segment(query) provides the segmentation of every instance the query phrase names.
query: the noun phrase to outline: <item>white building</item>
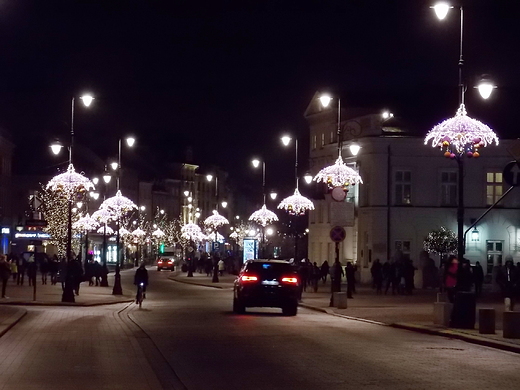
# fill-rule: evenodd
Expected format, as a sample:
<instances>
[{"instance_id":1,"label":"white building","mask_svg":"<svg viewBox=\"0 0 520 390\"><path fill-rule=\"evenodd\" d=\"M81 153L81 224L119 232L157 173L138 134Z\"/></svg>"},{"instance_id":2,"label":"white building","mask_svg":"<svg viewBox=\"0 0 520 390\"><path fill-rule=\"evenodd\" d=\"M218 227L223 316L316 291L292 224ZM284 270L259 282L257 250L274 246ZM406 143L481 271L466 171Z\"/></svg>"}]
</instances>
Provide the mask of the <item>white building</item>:
<instances>
[{"instance_id":1,"label":"white building","mask_svg":"<svg viewBox=\"0 0 520 390\"><path fill-rule=\"evenodd\" d=\"M457 180L458 170L456 161L444 157L440 150L424 144L424 136L429 129L424 129L424 134L419 137L407 136L400 129L389 126L392 120L384 121L380 112L342 108L343 157L345 161L359 171L364 182L348 192L347 202L340 214L328 193L323 200L315 201L316 210L311 212L309 220L309 258L319 264L326 260L334 262L334 244L328 235L339 216L348 236L340 247L340 262L353 261L358 265L362 281L370 280L370 266L377 257L383 262L392 257L398 249L411 259L417 268L423 268L420 259L424 239L429 232L442 226L457 232ZM515 262L520 261L520 190L514 189L466 235L466 256L471 262L480 261L486 273L491 273L492 266L501 264L507 255L513 256ZM465 230L489 208L510 186L504 182L502 173L507 163L513 160L509 151L520 147L520 140L500 140L499 146L492 145L484 148L479 158L465 158L464 196L465 208ZM333 105L322 109L316 94L304 114L310 126L310 156L311 170L314 175L323 167L333 164L338 154L336 134L337 124L337 108ZM349 150L349 145L355 141L362 147L356 157Z\"/></svg>"}]
</instances>

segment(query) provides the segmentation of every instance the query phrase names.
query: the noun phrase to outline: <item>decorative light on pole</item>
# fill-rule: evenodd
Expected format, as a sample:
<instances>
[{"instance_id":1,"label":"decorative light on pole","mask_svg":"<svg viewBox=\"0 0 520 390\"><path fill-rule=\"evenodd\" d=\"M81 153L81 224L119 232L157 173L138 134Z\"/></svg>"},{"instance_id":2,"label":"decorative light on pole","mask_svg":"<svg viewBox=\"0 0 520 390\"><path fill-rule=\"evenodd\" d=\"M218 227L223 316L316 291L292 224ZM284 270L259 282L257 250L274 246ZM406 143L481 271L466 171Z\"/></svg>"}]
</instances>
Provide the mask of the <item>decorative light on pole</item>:
<instances>
[{"instance_id":1,"label":"decorative light on pole","mask_svg":"<svg viewBox=\"0 0 520 390\"><path fill-rule=\"evenodd\" d=\"M118 190L115 196L107 199L101 204L100 208L109 210L117 219L117 237L116 235L117 254L115 276L113 291L113 295L122 295L121 279L120 274L121 259L120 256L120 237L130 233L125 229L121 227L121 217L138 207L129 199L123 196L120 190Z\"/></svg>"},{"instance_id":2,"label":"decorative light on pole","mask_svg":"<svg viewBox=\"0 0 520 390\"><path fill-rule=\"evenodd\" d=\"M257 223L263 227L264 227L273 222L278 221L278 219L277 215L273 212L267 209L265 204L264 204L261 209L257 210L258 211L253 212L249 218L249 220Z\"/></svg>"},{"instance_id":3,"label":"decorative light on pole","mask_svg":"<svg viewBox=\"0 0 520 390\"><path fill-rule=\"evenodd\" d=\"M229 221L224 217L219 214L217 210L214 210L212 215L206 218L203 224L207 227L213 228L215 231L215 241L213 242L218 242L218 228L225 225L229 224ZM218 265L216 261L214 261L214 265L212 282L219 282L218 273Z\"/></svg>"},{"instance_id":4,"label":"decorative light on pole","mask_svg":"<svg viewBox=\"0 0 520 390\"><path fill-rule=\"evenodd\" d=\"M77 193L88 193L89 190L94 189L94 185L88 178L81 174L75 172L72 162L65 173L58 174L50 180L46 186L46 188L56 192L60 192L64 194L67 199L68 205L67 241L67 246L66 253L68 262L72 260L72 204ZM71 281L65 284L65 286L62 297L62 302L75 302L73 287Z\"/></svg>"}]
</instances>

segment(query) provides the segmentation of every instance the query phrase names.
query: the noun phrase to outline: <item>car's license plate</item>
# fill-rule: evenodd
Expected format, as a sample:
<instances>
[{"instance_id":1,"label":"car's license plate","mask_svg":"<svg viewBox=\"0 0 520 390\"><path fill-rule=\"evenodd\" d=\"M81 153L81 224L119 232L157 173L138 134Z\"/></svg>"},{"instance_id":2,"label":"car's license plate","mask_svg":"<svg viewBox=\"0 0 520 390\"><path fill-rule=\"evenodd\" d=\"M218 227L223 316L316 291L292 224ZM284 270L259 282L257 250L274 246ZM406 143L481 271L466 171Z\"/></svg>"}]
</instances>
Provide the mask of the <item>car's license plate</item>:
<instances>
[{"instance_id":1,"label":"car's license plate","mask_svg":"<svg viewBox=\"0 0 520 390\"><path fill-rule=\"evenodd\" d=\"M273 286L279 285L279 282L275 280L263 280L262 283L262 285L266 285Z\"/></svg>"}]
</instances>

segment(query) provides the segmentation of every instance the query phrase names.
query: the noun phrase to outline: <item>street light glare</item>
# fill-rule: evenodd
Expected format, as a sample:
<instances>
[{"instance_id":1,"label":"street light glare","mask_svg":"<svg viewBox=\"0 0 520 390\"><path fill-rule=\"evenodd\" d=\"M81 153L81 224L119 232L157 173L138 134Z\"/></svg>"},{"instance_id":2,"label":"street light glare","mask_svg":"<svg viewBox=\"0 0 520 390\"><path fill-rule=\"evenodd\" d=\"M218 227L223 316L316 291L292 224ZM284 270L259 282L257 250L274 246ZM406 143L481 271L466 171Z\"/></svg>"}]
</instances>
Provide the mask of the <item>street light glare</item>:
<instances>
[{"instance_id":1,"label":"street light glare","mask_svg":"<svg viewBox=\"0 0 520 390\"><path fill-rule=\"evenodd\" d=\"M108 174L104 174L103 177L104 182L107 184L111 181L111 176L107 173Z\"/></svg>"},{"instance_id":2,"label":"street light glare","mask_svg":"<svg viewBox=\"0 0 520 390\"><path fill-rule=\"evenodd\" d=\"M89 94L87 94L80 97L80 98L86 107L89 107L94 99L94 97Z\"/></svg>"},{"instance_id":3,"label":"street light glare","mask_svg":"<svg viewBox=\"0 0 520 390\"><path fill-rule=\"evenodd\" d=\"M273 201L274 200L277 198L277 193L273 191L270 193L270 197Z\"/></svg>"},{"instance_id":4,"label":"street light glare","mask_svg":"<svg viewBox=\"0 0 520 390\"><path fill-rule=\"evenodd\" d=\"M223 208L226 208L228 204L227 201L222 201L221 204Z\"/></svg>"},{"instance_id":5,"label":"street light glare","mask_svg":"<svg viewBox=\"0 0 520 390\"><path fill-rule=\"evenodd\" d=\"M253 159L252 162L252 164L254 168L258 168L260 164L260 161L257 159Z\"/></svg>"},{"instance_id":6,"label":"street light glare","mask_svg":"<svg viewBox=\"0 0 520 390\"><path fill-rule=\"evenodd\" d=\"M360 145L356 143L352 143L349 147L350 151L351 152L353 156L357 156L361 148L361 146Z\"/></svg>"},{"instance_id":7,"label":"street light glare","mask_svg":"<svg viewBox=\"0 0 520 390\"><path fill-rule=\"evenodd\" d=\"M272 228L267 228L266 230L266 234L269 236L273 234L274 232Z\"/></svg>"},{"instance_id":8,"label":"street light glare","mask_svg":"<svg viewBox=\"0 0 520 390\"><path fill-rule=\"evenodd\" d=\"M184 190L184 194L186 197L189 196L189 191L186 190L185 192Z\"/></svg>"},{"instance_id":9,"label":"street light glare","mask_svg":"<svg viewBox=\"0 0 520 390\"><path fill-rule=\"evenodd\" d=\"M448 13L450 8L453 8L446 2L437 2L432 8L434 9L435 13L439 20L441 20L445 19Z\"/></svg>"},{"instance_id":10,"label":"street light glare","mask_svg":"<svg viewBox=\"0 0 520 390\"><path fill-rule=\"evenodd\" d=\"M323 95L319 97L320 102L324 108L328 107L332 99L330 95L326 94Z\"/></svg>"},{"instance_id":11,"label":"street light glare","mask_svg":"<svg viewBox=\"0 0 520 390\"><path fill-rule=\"evenodd\" d=\"M132 148L135 143L135 138L133 137L129 137L127 138L126 139L127 145Z\"/></svg>"},{"instance_id":12,"label":"street light glare","mask_svg":"<svg viewBox=\"0 0 520 390\"><path fill-rule=\"evenodd\" d=\"M213 178L213 175L210 174L206 175L206 177L207 181L211 182Z\"/></svg>"},{"instance_id":13,"label":"street light glare","mask_svg":"<svg viewBox=\"0 0 520 390\"><path fill-rule=\"evenodd\" d=\"M305 174L304 179L307 184L310 184L312 181L313 177L309 172Z\"/></svg>"},{"instance_id":14,"label":"street light glare","mask_svg":"<svg viewBox=\"0 0 520 390\"><path fill-rule=\"evenodd\" d=\"M290 138L292 137L290 137L286 135L286 136L281 137L281 140L284 146L288 146L292 139Z\"/></svg>"},{"instance_id":15,"label":"street light glare","mask_svg":"<svg viewBox=\"0 0 520 390\"><path fill-rule=\"evenodd\" d=\"M99 180L99 178L95 177L92 179L93 184L96 185L98 184Z\"/></svg>"},{"instance_id":16,"label":"street light glare","mask_svg":"<svg viewBox=\"0 0 520 390\"><path fill-rule=\"evenodd\" d=\"M488 99L492 93L495 86L489 81L481 81L477 87L478 90L480 94L483 99Z\"/></svg>"},{"instance_id":17,"label":"street light glare","mask_svg":"<svg viewBox=\"0 0 520 390\"><path fill-rule=\"evenodd\" d=\"M50 145L51 150L54 155L58 155L60 152L63 146L58 142L56 142Z\"/></svg>"},{"instance_id":18,"label":"street light glare","mask_svg":"<svg viewBox=\"0 0 520 390\"><path fill-rule=\"evenodd\" d=\"M118 168L118 164L117 162L114 162L110 163L110 165L113 170L117 170Z\"/></svg>"}]
</instances>

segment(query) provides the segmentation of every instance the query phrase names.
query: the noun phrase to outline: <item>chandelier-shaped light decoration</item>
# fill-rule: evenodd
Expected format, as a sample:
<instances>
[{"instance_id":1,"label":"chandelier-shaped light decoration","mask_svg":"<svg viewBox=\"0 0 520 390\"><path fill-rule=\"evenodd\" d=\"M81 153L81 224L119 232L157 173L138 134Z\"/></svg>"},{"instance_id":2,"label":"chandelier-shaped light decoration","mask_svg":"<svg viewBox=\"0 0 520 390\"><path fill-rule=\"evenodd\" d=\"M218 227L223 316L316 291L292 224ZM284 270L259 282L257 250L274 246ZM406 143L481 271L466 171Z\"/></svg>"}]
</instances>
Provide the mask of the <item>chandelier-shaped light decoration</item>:
<instances>
[{"instance_id":1,"label":"chandelier-shaped light decoration","mask_svg":"<svg viewBox=\"0 0 520 390\"><path fill-rule=\"evenodd\" d=\"M196 224L192 223L188 223L188 224L183 225L181 229L181 234L182 238L193 241L201 241L201 236L202 232L200 227Z\"/></svg>"},{"instance_id":2,"label":"chandelier-shaped light decoration","mask_svg":"<svg viewBox=\"0 0 520 390\"><path fill-rule=\"evenodd\" d=\"M113 235L114 234L114 230L109 226L101 226L97 231L98 235L99 234Z\"/></svg>"},{"instance_id":3,"label":"chandelier-shaped light decoration","mask_svg":"<svg viewBox=\"0 0 520 390\"><path fill-rule=\"evenodd\" d=\"M81 174L76 172L72 164L69 164L67 171L64 173L59 174L55 176L47 183L46 188L54 191L63 192L69 195L73 193L80 192L87 192L90 190L95 188L93 183L88 178Z\"/></svg>"},{"instance_id":4,"label":"chandelier-shaped light decoration","mask_svg":"<svg viewBox=\"0 0 520 390\"><path fill-rule=\"evenodd\" d=\"M229 224L229 222L226 218L222 216L215 210L214 210L212 215L209 217L205 219L204 224L209 227L216 228L217 228L224 225Z\"/></svg>"},{"instance_id":5,"label":"chandelier-shaped light decoration","mask_svg":"<svg viewBox=\"0 0 520 390\"><path fill-rule=\"evenodd\" d=\"M260 210L255 211L249 218L249 221L253 221L259 224L264 227L269 224L273 222L278 221L278 219L277 215L273 212L267 209L265 203Z\"/></svg>"},{"instance_id":6,"label":"chandelier-shaped light decoration","mask_svg":"<svg viewBox=\"0 0 520 390\"><path fill-rule=\"evenodd\" d=\"M161 229L157 228L156 230L152 232L152 236L157 239L160 239L165 236L165 234Z\"/></svg>"},{"instance_id":7,"label":"chandelier-shaped light decoration","mask_svg":"<svg viewBox=\"0 0 520 390\"><path fill-rule=\"evenodd\" d=\"M131 234L136 237L138 238L142 238L143 237L146 235L146 232L139 227L137 227Z\"/></svg>"},{"instance_id":8,"label":"chandelier-shaped light decoration","mask_svg":"<svg viewBox=\"0 0 520 390\"><path fill-rule=\"evenodd\" d=\"M311 200L301 195L297 187L294 194L282 200L278 206L278 209L285 209L289 214L294 215L304 215L307 210L314 210L314 206Z\"/></svg>"},{"instance_id":9,"label":"chandelier-shaped light decoration","mask_svg":"<svg viewBox=\"0 0 520 390\"><path fill-rule=\"evenodd\" d=\"M112 212L115 216L119 217L132 210L138 207L129 199L123 196L122 195L120 190L118 190L115 196L111 197L107 199L101 204L100 208L104 208Z\"/></svg>"},{"instance_id":10,"label":"chandelier-shaped light decoration","mask_svg":"<svg viewBox=\"0 0 520 390\"><path fill-rule=\"evenodd\" d=\"M348 187L356 184L363 183L361 177L358 172L345 164L341 156L339 156L335 163L320 170L313 180L319 183L320 182L326 183L329 188L341 187L348 190Z\"/></svg>"},{"instance_id":11,"label":"chandelier-shaped light decoration","mask_svg":"<svg viewBox=\"0 0 520 390\"><path fill-rule=\"evenodd\" d=\"M206 231L207 235L204 235L206 240L215 242L215 240L222 243L223 241L224 243L224 236L219 233L217 232L219 231L213 231L210 229Z\"/></svg>"},{"instance_id":12,"label":"chandelier-shaped light decoration","mask_svg":"<svg viewBox=\"0 0 520 390\"><path fill-rule=\"evenodd\" d=\"M231 238L236 241L237 241L237 240L239 237L238 233L235 231L234 231L228 236Z\"/></svg>"},{"instance_id":13,"label":"chandelier-shaped light decoration","mask_svg":"<svg viewBox=\"0 0 520 390\"><path fill-rule=\"evenodd\" d=\"M482 148L494 142L498 145L498 138L491 128L479 121L471 118L467 116L464 104L461 104L455 116L444 121L432 128L427 134L424 143L426 144L431 140L432 147L438 147L444 152L444 156L450 158L461 157L465 155L468 157L479 157Z\"/></svg>"},{"instance_id":14,"label":"chandelier-shaped light decoration","mask_svg":"<svg viewBox=\"0 0 520 390\"><path fill-rule=\"evenodd\" d=\"M77 230L85 232L91 231L98 227L99 223L87 213L85 216L81 217L75 222L73 223L72 227Z\"/></svg>"},{"instance_id":15,"label":"chandelier-shaped light decoration","mask_svg":"<svg viewBox=\"0 0 520 390\"><path fill-rule=\"evenodd\" d=\"M108 223L113 220L114 220L118 218L107 209L100 208L100 209L96 211L92 214L92 218L99 222L100 223L104 224Z\"/></svg>"}]
</instances>

